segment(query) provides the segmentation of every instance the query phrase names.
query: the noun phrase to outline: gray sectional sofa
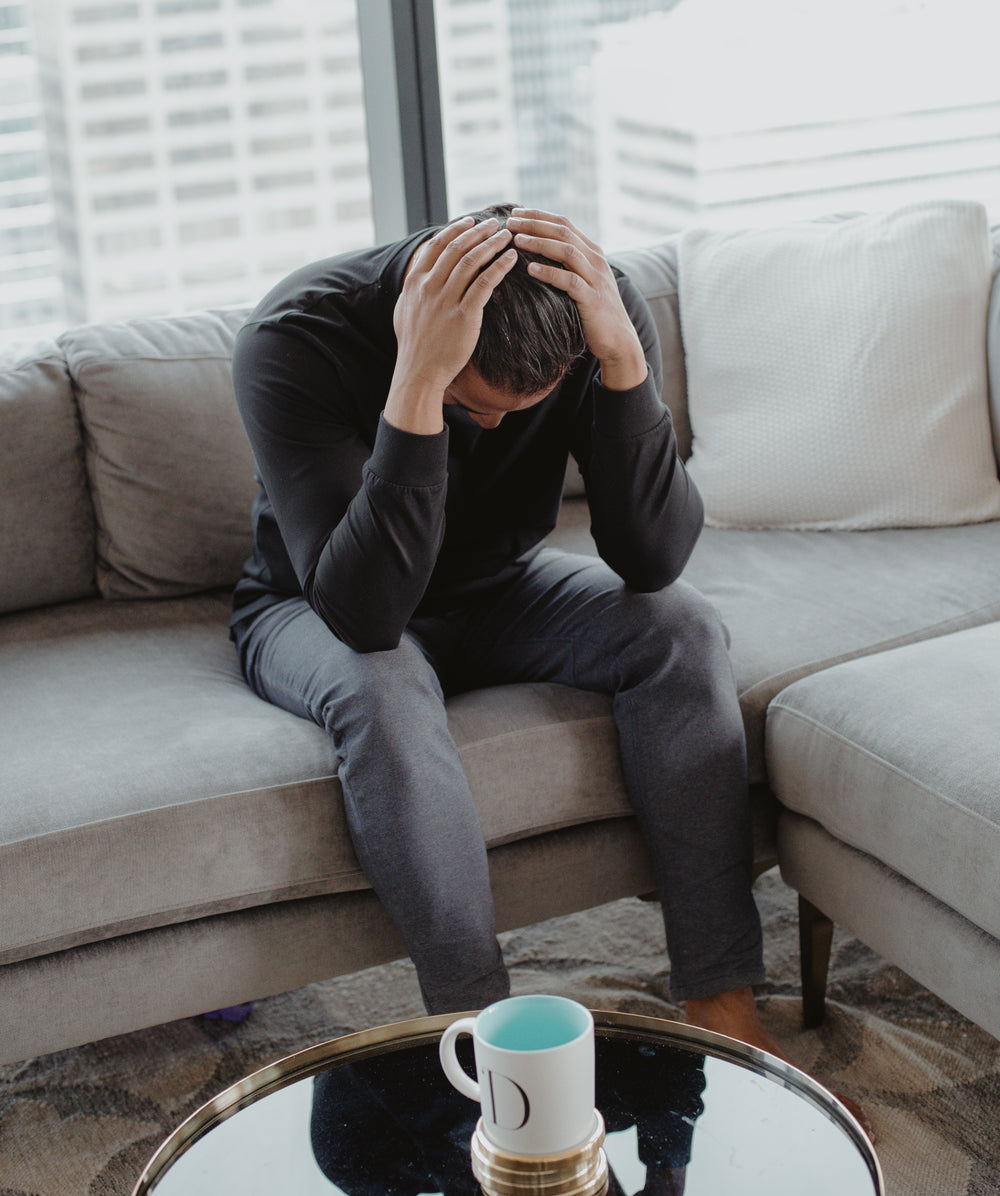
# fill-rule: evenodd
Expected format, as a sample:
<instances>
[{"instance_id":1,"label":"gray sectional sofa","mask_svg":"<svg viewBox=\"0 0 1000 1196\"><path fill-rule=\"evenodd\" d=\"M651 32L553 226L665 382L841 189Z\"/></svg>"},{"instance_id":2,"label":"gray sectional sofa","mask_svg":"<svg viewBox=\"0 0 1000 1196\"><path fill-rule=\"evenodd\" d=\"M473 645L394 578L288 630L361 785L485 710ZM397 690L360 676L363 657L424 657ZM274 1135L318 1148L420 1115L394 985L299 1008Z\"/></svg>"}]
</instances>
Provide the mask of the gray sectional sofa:
<instances>
[{"instance_id":1,"label":"gray sectional sofa","mask_svg":"<svg viewBox=\"0 0 1000 1196\"><path fill-rule=\"evenodd\" d=\"M361 873L348 841L331 745L321 730L259 700L244 686L227 633L229 593L247 553L254 466L233 402L228 357L244 312L228 310L75 328L53 341L4 353L0 373L0 1061L12 1061L270 994L397 957L402 946ZM809 1016L821 1015L824 931L833 917L993 1033L1000 1036L1000 777L996 729L1000 691L1000 520L963 525L855 532L707 527L684 576L712 598L728 624L747 728L760 867L779 859L786 879L803 895ZM500 925L509 928L650 890L650 870L624 793L609 702L600 696L540 683L477 691L452 699L448 710L488 838ZM647 296L661 331L668 402L686 452L691 443L678 298L677 239L617 257ZM585 500L570 476L556 543L592 553ZM1000 395L1000 312L995 259L989 342L994 410Z\"/></svg>"}]
</instances>

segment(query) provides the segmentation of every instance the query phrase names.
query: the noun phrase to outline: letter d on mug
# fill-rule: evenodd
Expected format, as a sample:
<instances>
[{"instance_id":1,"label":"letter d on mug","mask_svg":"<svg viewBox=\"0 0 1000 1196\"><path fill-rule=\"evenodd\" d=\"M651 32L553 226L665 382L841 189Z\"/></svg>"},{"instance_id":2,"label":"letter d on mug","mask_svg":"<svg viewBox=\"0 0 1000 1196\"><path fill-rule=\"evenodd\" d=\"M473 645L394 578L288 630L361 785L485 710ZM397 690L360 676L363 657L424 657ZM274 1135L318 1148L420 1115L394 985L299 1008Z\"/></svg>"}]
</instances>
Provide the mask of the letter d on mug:
<instances>
[{"instance_id":1,"label":"letter d on mug","mask_svg":"<svg viewBox=\"0 0 1000 1196\"><path fill-rule=\"evenodd\" d=\"M476 1017L461 1018L446 1028L440 1043L440 1059L446 1076L459 1091L482 1105L483 1133L500 1149L518 1154L543 1156L569 1150L585 1141L595 1129L594 1026L591 1012L577 1002L548 994L508 998L485 1008ZM472 1079L460 1065L455 1052L455 1040L463 1033L473 1037L478 1082Z\"/></svg>"}]
</instances>

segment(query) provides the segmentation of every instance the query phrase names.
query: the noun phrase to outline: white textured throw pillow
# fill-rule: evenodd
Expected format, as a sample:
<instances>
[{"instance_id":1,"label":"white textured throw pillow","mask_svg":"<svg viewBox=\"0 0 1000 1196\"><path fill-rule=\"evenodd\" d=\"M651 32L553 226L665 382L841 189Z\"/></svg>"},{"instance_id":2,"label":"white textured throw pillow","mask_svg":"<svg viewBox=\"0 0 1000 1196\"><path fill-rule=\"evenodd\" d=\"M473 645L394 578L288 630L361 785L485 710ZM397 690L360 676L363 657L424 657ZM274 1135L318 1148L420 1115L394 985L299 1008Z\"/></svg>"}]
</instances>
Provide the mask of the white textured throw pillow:
<instances>
[{"instance_id":1,"label":"white textured throw pillow","mask_svg":"<svg viewBox=\"0 0 1000 1196\"><path fill-rule=\"evenodd\" d=\"M991 258L986 212L978 203L944 201L917 204L891 213L765 229L687 231L679 240L679 302L694 442L689 469L705 501L707 523L718 526L853 529L960 524L1000 518L1000 483L991 441L985 344Z\"/></svg>"}]
</instances>

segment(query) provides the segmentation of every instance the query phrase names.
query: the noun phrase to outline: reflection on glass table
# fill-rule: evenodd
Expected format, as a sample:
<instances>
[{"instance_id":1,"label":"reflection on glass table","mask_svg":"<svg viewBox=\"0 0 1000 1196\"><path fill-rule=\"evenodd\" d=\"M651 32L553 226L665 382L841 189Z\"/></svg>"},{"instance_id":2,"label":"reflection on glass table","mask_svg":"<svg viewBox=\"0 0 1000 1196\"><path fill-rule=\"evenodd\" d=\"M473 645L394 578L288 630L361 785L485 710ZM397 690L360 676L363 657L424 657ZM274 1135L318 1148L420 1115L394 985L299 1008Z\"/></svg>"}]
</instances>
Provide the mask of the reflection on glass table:
<instances>
[{"instance_id":1,"label":"reflection on glass table","mask_svg":"<svg viewBox=\"0 0 1000 1196\"><path fill-rule=\"evenodd\" d=\"M133 1195L192 1196L238 1193L243 1196L290 1191L305 1196L474 1196L480 1191L471 1171L469 1145L480 1109L450 1086L439 1068L436 1040L451 1017L418 1019L320 1045L244 1079L192 1117L156 1152ZM876 1157L855 1122L825 1091L796 1069L727 1039L656 1019L596 1012L597 1104L606 1122L611 1196L754 1194L773 1196L880 1196L884 1191ZM472 1071L471 1042L461 1039L460 1059Z\"/></svg>"}]
</instances>

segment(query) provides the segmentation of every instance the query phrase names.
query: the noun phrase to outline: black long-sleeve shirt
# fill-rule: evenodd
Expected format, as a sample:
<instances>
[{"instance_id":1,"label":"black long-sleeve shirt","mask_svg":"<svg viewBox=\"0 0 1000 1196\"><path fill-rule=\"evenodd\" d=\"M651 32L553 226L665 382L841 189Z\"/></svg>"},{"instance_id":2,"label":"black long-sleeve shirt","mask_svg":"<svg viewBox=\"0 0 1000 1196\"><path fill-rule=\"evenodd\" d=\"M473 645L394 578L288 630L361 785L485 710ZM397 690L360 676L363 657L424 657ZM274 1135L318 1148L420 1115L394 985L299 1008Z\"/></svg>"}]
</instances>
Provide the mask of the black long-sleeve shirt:
<instances>
[{"instance_id":1,"label":"black long-sleeve shirt","mask_svg":"<svg viewBox=\"0 0 1000 1196\"><path fill-rule=\"evenodd\" d=\"M271 290L238 334L232 366L236 397L255 457L260 485L253 507L254 551L234 592L234 623L290 596L303 595L336 635L360 652L395 647L413 614L444 613L511 576L556 524L568 454L572 452L584 477L597 551L632 589L658 590L679 576L702 527L702 502L679 457L669 413L660 401L661 359L652 316L632 282L616 271L623 300L644 347L650 374L641 386L621 393L604 388L594 356L583 356L549 396L526 410L507 413L497 428L484 430L457 406L444 406L444 431L421 436L397 429L381 418L397 355L392 316L410 257L432 228L390 245L331 258L298 270Z\"/></svg>"}]
</instances>

